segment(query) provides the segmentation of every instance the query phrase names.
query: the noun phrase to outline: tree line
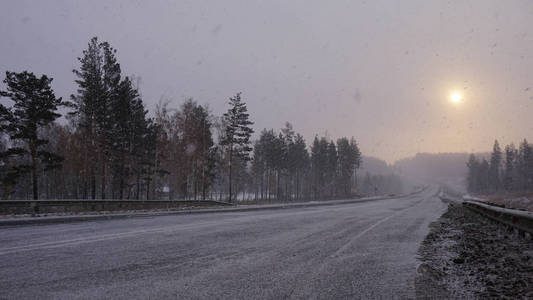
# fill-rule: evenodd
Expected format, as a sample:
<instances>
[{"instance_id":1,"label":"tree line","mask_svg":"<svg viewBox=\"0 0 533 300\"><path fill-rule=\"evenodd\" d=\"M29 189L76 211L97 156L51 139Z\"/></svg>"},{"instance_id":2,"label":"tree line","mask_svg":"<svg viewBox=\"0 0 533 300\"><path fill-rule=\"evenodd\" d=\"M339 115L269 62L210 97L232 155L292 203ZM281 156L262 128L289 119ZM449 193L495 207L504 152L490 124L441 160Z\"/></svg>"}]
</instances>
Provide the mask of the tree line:
<instances>
[{"instance_id":1,"label":"tree line","mask_svg":"<svg viewBox=\"0 0 533 300\"><path fill-rule=\"evenodd\" d=\"M374 195L392 194L403 193L405 189L404 182L400 176L396 174L392 173L387 175L373 175L368 172L366 172L359 185L359 192L364 195Z\"/></svg>"},{"instance_id":2,"label":"tree line","mask_svg":"<svg viewBox=\"0 0 533 300\"><path fill-rule=\"evenodd\" d=\"M488 160L485 158L477 158L474 154L470 155L467 165L467 190L472 193L520 192L532 191L533 187L533 146L525 139L516 147L513 143L506 145L503 152L497 140L494 143L492 152Z\"/></svg>"},{"instance_id":3,"label":"tree line","mask_svg":"<svg viewBox=\"0 0 533 300\"><path fill-rule=\"evenodd\" d=\"M287 122L285 126L278 134L273 129L263 130L254 145L253 159L251 168L253 180L253 190L256 198L265 199L277 199L288 200L305 198L324 199L332 199L342 197L349 197L355 193L356 183L356 169L361 165L361 154L355 139L340 138L335 142L324 137L316 136L308 152L303 136L295 132L291 124Z\"/></svg>"},{"instance_id":4,"label":"tree line","mask_svg":"<svg viewBox=\"0 0 533 300\"><path fill-rule=\"evenodd\" d=\"M220 116L213 116L206 105L201 105L193 99L188 99L177 108L170 107L170 101L160 101L152 117L148 113L134 78L123 76L116 51L109 43L100 41L94 36L78 59L79 67L73 71L77 90L68 100L56 97L51 86L52 79L46 75L39 76L27 71L19 73L7 71L4 81L6 88L0 95L11 100L12 106L0 104L0 186L2 199L196 199L212 199L233 201L237 198L292 201L304 198L326 199L353 196L356 192L356 171L361 163L361 155L355 139L341 138L335 142L324 137L315 137L309 152L304 138L293 130L289 123L278 133L271 129L262 131L256 141L251 140L253 131L246 104L239 93L229 99L227 112ZM57 122L64 112L65 121Z\"/></svg>"}]
</instances>

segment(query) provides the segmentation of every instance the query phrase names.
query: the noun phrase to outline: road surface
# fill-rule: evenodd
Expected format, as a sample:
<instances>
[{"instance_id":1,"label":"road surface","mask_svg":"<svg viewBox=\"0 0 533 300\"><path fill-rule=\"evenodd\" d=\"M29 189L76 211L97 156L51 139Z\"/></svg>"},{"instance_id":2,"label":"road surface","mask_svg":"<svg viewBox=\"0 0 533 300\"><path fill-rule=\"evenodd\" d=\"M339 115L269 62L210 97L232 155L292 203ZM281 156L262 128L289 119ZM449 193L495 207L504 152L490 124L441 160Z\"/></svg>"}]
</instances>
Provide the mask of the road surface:
<instances>
[{"instance_id":1,"label":"road surface","mask_svg":"<svg viewBox=\"0 0 533 300\"><path fill-rule=\"evenodd\" d=\"M438 189L430 188L410 197L360 203L277 210L166 216L75 223L8 227L0 228L0 299L93 299L97 298L118 299L159 299L163 298L184 299L271 299L413 298L418 246L427 233L429 223L437 219L447 208L435 195Z\"/></svg>"}]
</instances>

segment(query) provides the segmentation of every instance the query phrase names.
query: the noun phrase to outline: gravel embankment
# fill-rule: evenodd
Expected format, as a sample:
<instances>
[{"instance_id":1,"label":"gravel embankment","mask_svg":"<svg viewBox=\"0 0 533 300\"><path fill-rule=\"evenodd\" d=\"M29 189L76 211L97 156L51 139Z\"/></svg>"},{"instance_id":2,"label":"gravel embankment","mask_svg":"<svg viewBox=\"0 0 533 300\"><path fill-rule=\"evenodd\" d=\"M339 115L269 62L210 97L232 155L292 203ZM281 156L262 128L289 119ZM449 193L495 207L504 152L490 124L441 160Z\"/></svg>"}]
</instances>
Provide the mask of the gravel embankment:
<instances>
[{"instance_id":1,"label":"gravel embankment","mask_svg":"<svg viewBox=\"0 0 533 300\"><path fill-rule=\"evenodd\" d=\"M431 230L422 244L419 251L422 262L418 269L419 276L415 279L417 298L508 298L512 299L533 298L533 241L483 217L459 205L450 204L448 211L437 221L431 224Z\"/></svg>"}]
</instances>

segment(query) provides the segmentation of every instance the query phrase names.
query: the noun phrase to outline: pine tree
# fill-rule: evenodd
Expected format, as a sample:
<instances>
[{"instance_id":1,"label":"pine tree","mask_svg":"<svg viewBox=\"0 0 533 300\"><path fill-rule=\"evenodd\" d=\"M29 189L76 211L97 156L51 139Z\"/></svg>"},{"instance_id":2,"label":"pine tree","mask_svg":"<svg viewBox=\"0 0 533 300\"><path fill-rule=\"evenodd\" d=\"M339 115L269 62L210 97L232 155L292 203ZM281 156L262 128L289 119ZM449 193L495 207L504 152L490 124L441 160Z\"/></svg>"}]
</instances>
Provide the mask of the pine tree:
<instances>
[{"instance_id":1,"label":"pine tree","mask_svg":"<svg viewBox=\"0 0 533 300\"><path fill-rule=\"evenodd\" d=\"M130 122L131 122L131 135L130 139L131 143L129 155L130 159L130 165L134 176L135 196L136 199L141 199L142 177L146 174L146 170L152 162L150 158L147 157L147 153L150 153L150 148L155 145L147 145L147 138L149 135L150 121L147 117L147 112L141 99L137 98L132 103L132 110Z\"/></svg>"},{"instance_id":2,"label":"pine tree","mask_svg":"<svg viewBox=\"0 0 533 300\"><path fill-rule=\"evenodd\" d=\"M296 198L299 199L300 195L302 175L304 175L308 169L310 163L310 159L306 144L304 139L302 135L296 134L295 140L293 144L292 153L293 166L296 174Z\"/></svg>"},{"instance_id":3,"label":"pine tree","mask_svg":"<svg viewBox=\"0 0 533 300\"><path fill-rule=\"evenodd\" d=\"M295 134L291 139L287 146L287 169L291 178L290 180L295 183L294 186L295 191L294 195L297 200L299 198L300 188L300 179L303 172L307 166L309 159L309 155L306 148L305 141L300 134ZM289 194L292 194L292 186L289 190Z\"/></svg>"},{"instance_id":4,"label":"pine tree","mask_svg":"<svg viewBox=\"0 0 533 300\"><path fill-rule=\"evenodd\" d=\"M474 154L471 154L467 163L467 171L468 169L467 178L467 188L468 192L473 193L478 192L479 190L479 180L478 176L479 174L479 162L475 156Z\"/></svg>"},{"instance_id":5,"label":"pine tree","mask_svg":"<svg viewBox=\"0 0 533 300\"><path fill-rule=\"evenodd\" d=\"M357 143L354 137L353 136L350 140L350 146L352 154L352 160L354 169L353 172L353 187L357 187L357 168L358 170L361 166L362 162L362 157L361 152Z\"/></svg>"},{"instance_id":6,"label":"pine tree","mask_svg":"<svg viewBox=\"0 0 533 300\"><path fill-rule=\"evenodd\" d=\"M274 139L274 147L275 151L273 156L275 157L274 164L276 172L276 197L278 200L282 198L281 185L281 180L284 172L287 168L287 149L284 137L282 133L278 133L280 134Z\"/></svg>"},{"instance_id":7,"label":"pine tree","mask_svg":"<svg viewBox=\"0 0 533 300\"><path fill-rule=\"evenodd\" d=\"M264 180L266 169L266 160L265 141L264 137L266 133L266 130L263 130L260 135L260 138L254 142L253 150L252 171L254 179L255 187L256 187L255 194L255 198L258 199L260 194L260 199L264 199Z\"/></svg>"},{"instance_id":8,"label":"pine tree","mask_svg":"<svg viewBox=\"0 0 533 300\"><path fill-rule=\"evenodd\" d=\"M102 100L105 98L105 89L102 78L103 76L103 56L101 52L101 47L96 37L90 40L87 50L83 50L83 56L78 58L81 65L79 70L73 70L73 73L79 78L74 81L78 86L77 95L71 95L72 104L75 111L68 113L76 127L83 133L85 143L84 148L85 172L89 177L90 191L92 200L96 198L96 164L93 157L98 151L99 134L98 121L102 119L99 115L103 106Z\"/></svg>"},{"instance_id":9,"label":"pine tree","mask_svg":"<svg viewBox=\"0 0 533 300\"><path fill-rule=\"evenodd\" d=\"M10 138L3 133L5 126L9 123L5 123L0 125L1 130L0 141L0 181L2 192L0 195L0 199L7 199L9 195L13 193L16 186L20 178L23 174L22 170L17 166L16 160L12 157L15 153L10 152L6 151L9 149L9 145L8 140ZM7 121L2 117L10 113L5 107L0 104L0 116L2 116L1 121Z\"/></svg>"},{"instance_id":10,"label":"pine tree","mask_svg":"<svg viewBox=\"0 0 533 300\"><path fill-rule=\"evenodd\" d=\"M505 146L505 165L503 182L503 186L505 190L509 192L509 191L513 190L515 183L515 174L516 154L516 150L514 144Z\"/></svg>"},{"instance_id":11,"label":"pine tree","mask_svg":"<svg viewBox=\"0 0 533 300\"><path fill-rule=\"evenodd\" d=\"M488 161L484 158L480 162L477 176L478 180L478 191L484 193L486 193L489 189L489 171L490 165Z\"/></svg>"},{"instance_id":12,"label":"pine tree","mask_svg":"<svg viewBox=\"0 0 533 300\"><path fill-rule=\"evenodd\" d=\"M221 145L226 147L228 155L228 160L229 202L232 203L232 171L235 157L244 162L250 160L249 154L251 150L250 143L250 138L254 130L249 126L253 125L253 122L249 121L249 115L247 112L247 108L245 103L241 101L241 94L237 93L234 97L230 98L229 103L230 107L226 113L224 113L223 118L226 125L224 135L221 141Z\"/></svg>"},{"instance_id":13,"label":"pine tree","mask_svg":"<svg viewBox=\"0 0 533 300\"><path fill-rule=\"evenodd\" d=\"M490 189L495 191L499 190L501 185L500 172L502 160L502 152L500 148L499 144L496 139L493 146L493 151L491 155L490 161L489 172L489 181Z\"/></svg>"},{"instance_id":14,"label":"pine tree","mask_svg":"<svg viewBox=\"0 0 533 300\"><path fill-rule=\"evenodd\" d=\"M327 140L323 136L320 140L316 135L311 148L311 163L313 187L314 194L316 199L320 199L323 195L327 181L328 161L328 144Z\"/></svg>"},{"instance_id":15,"label":"pine tree","mask_svg":"<svg viewBox=\"0 0 533 300\"><path fill-rule=\"evenodd\" d=\"M295 171L294 160L294 155L293 150L295 134L292 124L286 121L284 129L282 127L279 137L282 147L281 168L281 173L284 177L285 187L285 197L288 201L292 199L292 183Z\"/></svg>"},{"instance_id":16,"label":"pine tree","mask_svg":"<svg viewBox=\"0 0 533 300\"><path fill-rule=\"evenodd\" d=\"M515 188L516 184L516 160L517 152L514 144L505 146L505 164L504 177L503 181L504 189L509 192Z\"/></svg>"},{"instance_id":17,"label":"pine tree","mask_svg":"<svg viewBox=\"0 0 533 300\"><path fill-rule=\"evenodd\" d=\"M107 183L106 172L110 158L110 149L113 145L113 136L110 134L115 120L111 118L112 112L112 105L118 96L118 91L121 80L121 69L116 57L116 49L113 49L107 42L103 42L99 45L101 49L103 62L102 69L103 96L100 99L96 112L97 130L100 159L101 189L101 199L106 199L106 187Z\"/></svg>"},{"instance_id":18,"label":"pine tree","mask_svg":"<svg viewBox=\"0 0 533 300\"><path fill-rule=\"evenodd\" d=\"M335 143L332 141L328 143L326 155L327 159L327 163L325 172L326 174L327 185L329 186L329 190L330 197L336 197L337 189L336 185L337 181L338 159L337 151Z\"/></svg>"},{"instance_id":19,"label":"pine tree","mask_svg":"<svg viewBox=\"0 0 533 300\"><path fill-rule=\"evenodd\" d=\"M106 191L107 181L106 172L110 159L110 149L113 145L113 139L111 135L114 119L111 119L113 102L117 101L119 86L121 79L121 69L116 57L116 51L106 42L99 43L97 37L93 37L90 41L87 49L83 51L83 56L78 58L81 65L79 70L72 70L77 78L75 82L78 86L77 94L71 95L72 105L75 109L69 114L77 129L81 131L85 138L84 156L85 160L85 173L89 175L91 198L96 199L96 174L98 169L101 181L101 198L106 198Z\"/></svg>"},{"instance_id":20,"label":"pine tree","mask_svg":"<svg viewBox=\"0 0 533 300\"><path fill-rule=\"evenodd\" d=\"M352 138L349 142L347 138L342 138L337 140L338 162L339 172L338 182L339 188L343 196L347 197L350 196L352 187L352 177L356 177L356 170L360 164L360 152L354 139Z\"/></svg>"},{"instance_id":21,"label":"pine tree","mask_svg":"<svg viewBox=\"0 0 533 300\"><path fill-rule=\"evenodd\" d=\"M521 143L519 147L518 157L517 168L519 179L519 190L525 191L529 189L531 185L533 177L533 149L525 138Z\"/></svg>"},{"instance_id":22,"label":"pine tree","mask_svg":"<svg viewBox=\"0 0 533 300\"><path fill-rule=\"evenodd\" d=\"M281 145L278 142L277 137L273 129L263 132L261 138L263 142L264 146L265 156L267 171L267 196L269 200L274 193L273 191L277 190L277 186L275 186L276 181L277 170L281 153L281 149L277 146Z\"/></svg>"},{"instance_id":23,"label":"pine tree","mask_svg":"<svg viewBox=\"0 0 533 300\"><path fill-rule=\"evenodd\" d=\"M133 87L131 82L128 77L121 81L112 102L110 103L111 111L110 116L113 121L110 133L113 137L113 141L110 145L112 166L112 173L114 181L114 190L118 189L118 199L124 199L124 191L133 167L131 163L130 154L133 152L135 132L133 120L134 116L135 103L138 99L139 95L137 90Z\"/></svg>"},{"instance_id":24,"label":"pine tree","mask_svg":"<svg viewBox=\"0 0 533 300\"><path fill-rule=\"evenodd\" d=\"M21 73L7 72L4 82L7 86L7 91L0 91L0 96L10 98L14 103L11 108L7 108L0 104L0 130L8 134L15 145L2 153L1 157L12 156L30 156L30 163L24 163L14 167L12 175L16 178L27 172L32 172L33 200L39 199L38 183L39 169L42 163L45 170L59 167L62 158L54 153L42 149L49 141L38 134L39 130L53 123L61 115L56 112L58 108L64 104L61 98L56 98L51 87L52 78L42 75L39 79L32 73L25 71Z\"/></svg>"}]
</instances>

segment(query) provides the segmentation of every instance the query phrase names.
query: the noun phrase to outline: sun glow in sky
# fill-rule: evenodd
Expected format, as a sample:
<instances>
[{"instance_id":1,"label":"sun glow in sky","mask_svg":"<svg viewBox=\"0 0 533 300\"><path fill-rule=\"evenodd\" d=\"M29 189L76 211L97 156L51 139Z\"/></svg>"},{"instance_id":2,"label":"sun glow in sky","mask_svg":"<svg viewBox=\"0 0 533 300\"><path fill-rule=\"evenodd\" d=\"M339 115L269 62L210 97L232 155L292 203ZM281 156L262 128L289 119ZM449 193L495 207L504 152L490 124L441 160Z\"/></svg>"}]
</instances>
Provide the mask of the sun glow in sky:
<instances>
[{"instance_id":1,"label":"sun glow in sky","mask_svg":"<svg viewBox=\"0 0 533 300\"><path fill-rule=\"evenodd\" d=\"M458 103L462 102L463 98L463 95L457 92L453 92L450 96L450 98L451 102L456 103Z\"/></svg>"}]
</instances>

